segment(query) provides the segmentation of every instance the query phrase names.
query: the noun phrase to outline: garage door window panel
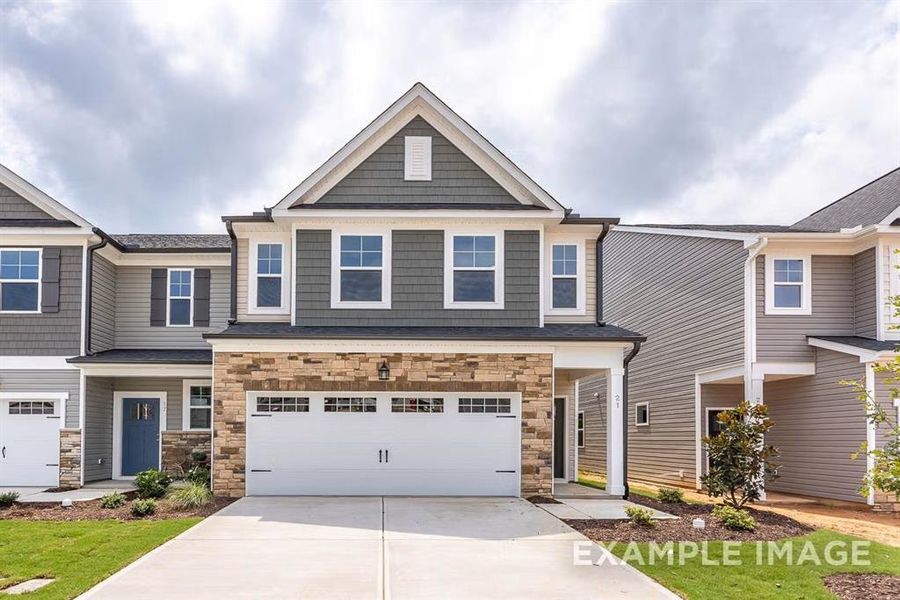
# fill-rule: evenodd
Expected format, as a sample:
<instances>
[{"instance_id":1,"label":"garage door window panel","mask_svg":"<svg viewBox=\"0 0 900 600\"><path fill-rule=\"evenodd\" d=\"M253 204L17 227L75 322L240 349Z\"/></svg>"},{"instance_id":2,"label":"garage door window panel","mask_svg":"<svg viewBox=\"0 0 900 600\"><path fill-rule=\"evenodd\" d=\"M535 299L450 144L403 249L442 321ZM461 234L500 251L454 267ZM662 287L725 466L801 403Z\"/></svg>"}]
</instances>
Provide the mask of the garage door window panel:
<instances>
[{"instance_id":1,"label":"garage door window panel","mask_svg":"<svg viewBox=\"0 0 900 600\"><path fill-rule=\"evenodd\" d=\"M462 413L481 414L511 413L511 401L507 398L459 398L458 412Z\"/></svg>"},{"instance_id":2,"label":"garage door window panel","mask_svg":"<svg viewBox=\"0 0 900 600\"><path fill-rule=\"evenodd\" d=\"M324 412L329 413L376 413L376 398L372 397L326 397L324 400Z\"/></svg>"},{"instance_id":3,"label":"garage door window panel","mask_svg":"<svg viewBox=\"0 0 900 600\"><path fill-rule=\"evenodd\" d=\"M55 402L50 402L21 401L23 402L9 402L9 415L54 415L55 411Z\"/></svg>"},{"instance_id":4,"label":"garage door window panel","mask_svg":"<svg viewBox=\"0 0 900 600\"><path fill-rule=\"evenodd\" d=\"M392 398L392 413L444 413L444 400L441 398Z\"/></svg>"},{"instance_id":5,"label":"garage door window panel","mask_svg":"<svg viewBox=\"0 0 900 600\"><path fill-rule=\"evenodd\" d=\"M257 412L272 413L288 413L309 412L309 398L305 397L283 397L261 396L256 399L256 408Z\"/></svg>"}]
</instances>

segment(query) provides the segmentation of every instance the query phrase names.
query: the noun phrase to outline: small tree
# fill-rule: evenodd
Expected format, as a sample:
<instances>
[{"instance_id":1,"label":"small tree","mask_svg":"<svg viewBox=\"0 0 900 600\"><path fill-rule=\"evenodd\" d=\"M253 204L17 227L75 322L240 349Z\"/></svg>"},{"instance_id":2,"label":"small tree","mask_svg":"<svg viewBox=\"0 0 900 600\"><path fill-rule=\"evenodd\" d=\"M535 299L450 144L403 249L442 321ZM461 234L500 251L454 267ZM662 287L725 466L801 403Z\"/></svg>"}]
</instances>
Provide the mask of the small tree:
<instances>
[{"instance_id":1,"label":"small tree","mask_svg":"<svg viewBox=\"0 0 900 600\"><path fill-rule=\"evenodd\" d=\"M755 405L743 400L734 410L722 411L717 417L722 429L716 436L706 436L702 440L708 454L709 462L708 473L701 478L711 497L724 497L724 503L738 509L750 501L759 499L763 482L777 477L777 466L771 460L779 455L773 446L765 444L765 435L773 425L767 414L767 408L763 405Z\"/></svg>"}]
</instances>

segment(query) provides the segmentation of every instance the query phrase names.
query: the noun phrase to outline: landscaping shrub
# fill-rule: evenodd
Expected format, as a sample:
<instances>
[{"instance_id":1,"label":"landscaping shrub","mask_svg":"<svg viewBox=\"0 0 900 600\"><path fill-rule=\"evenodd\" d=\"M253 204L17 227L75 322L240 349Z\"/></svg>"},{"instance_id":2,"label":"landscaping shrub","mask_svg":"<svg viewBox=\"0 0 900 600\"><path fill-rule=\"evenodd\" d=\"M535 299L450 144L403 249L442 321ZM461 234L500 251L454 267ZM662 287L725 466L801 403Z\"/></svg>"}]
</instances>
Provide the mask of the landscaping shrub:
<instances>
[{"instance_id":1,"label":"landscaping shrub","mask_svg":"<svg viewBox=\"0 0 900 600\"><path fill-rule=\"evenodd\" d=\"M195 463L205 463L207 460L207 454L204 452L195 450L191 452L191 460Z\"/></svg>"},{"instance_id":2,"label":"landscaping shrub","mask_svg":"<svg viewBox=\"0 0 900 600\"><path fill-rule=\"evenodd\" d=\"M171 477L167 474L154 469L149 469L138 474L135 479L138 495L141 498L160 498L165 495L171 482Z\"/></svg>"},{"instance_id":3,"label":"landscaping shrub","mask_svg":"<svg viewBox=\"0 0 900 600\"><path fill-rule=\"evenodd\" d=\"M629 506L625 508L625 512L632 524L644 526L653 526L654 524L652 517L652 511L646 508L637 506Z\"/></svg>"},{"instance_id":4,"label":"landscaping shrub","mask_svg":"<svg viewBox=\"0 0 900 600\"><path fill-rule=\"evenodd\" d=\"M100 507L106 509L113 509L118 508L124 505L126 501L125 495L117 491L113 491L106 494L100 498Z\"/></svg>"},{"instance_id":5,"label":"landscaping shrub","mask_svg":"<svg viewBox=\"0 0 900 600\"><path fill-rule=\"evenodd\" d=\"M169 493L168 498L171 503L179 508L186 509L191 509L198 508L207 504L212 500L212 493L205 483L188 483L186 486L175 489Z\"/></svg>"},{"instance_id":6,"label":"landscaping shrub","mask_svg":"<svg viewBox=\"0 0 900 600\"><path fill-rule=\"evenodd\" d=\"M190 483L197 484L201 484L208 487L210 480L210 470L204 467L196 466L187 471L184 477L184 480Z\"/></svg>"},{"instance_id":7,"label":"landscaping shrub","mask_svg":"<svg viewBox=\"0 0 900 600\"><path fill-rule=\"evenodd\" d=\"M11 506L18 500L19 496L19 492L7 492L0 494L0 508L5 508Z\"/></svg>"},{"instance_id":8,"label":"landscaping shrub","mask_svg":"<svg viewBox=\"0 0 900 600\"><path fill-rule=\"evenodd\" d=\"M673 488L661 488L657 495L658 501L669 503L684 503L684 495L682 490Z\"/></svg>"},{"instance_id":9,"label":"landscaping shrub","mask_svg":"<svg viewBox=\"0 0 900 600\"><path fill-rule=\"evenodd\" d=\"M755 530L757 524L755 519L745 510L739 509L726 505L720 505L713 509L712 514L722 522L728 529L751 531Z\"/></svg>"},{"instance_id":10,"label":"landscaping shrub","mask_svg":"<svg viewBox=\"0 0 900 600\"><path fill-rule=\"evenodd\" d=\"M132 502L131 509L131 514L135 517L143 517L151 515L156 511L157 504L156 500L149 498L142 499L137 499Z\"/></svg>"}]
</instances>

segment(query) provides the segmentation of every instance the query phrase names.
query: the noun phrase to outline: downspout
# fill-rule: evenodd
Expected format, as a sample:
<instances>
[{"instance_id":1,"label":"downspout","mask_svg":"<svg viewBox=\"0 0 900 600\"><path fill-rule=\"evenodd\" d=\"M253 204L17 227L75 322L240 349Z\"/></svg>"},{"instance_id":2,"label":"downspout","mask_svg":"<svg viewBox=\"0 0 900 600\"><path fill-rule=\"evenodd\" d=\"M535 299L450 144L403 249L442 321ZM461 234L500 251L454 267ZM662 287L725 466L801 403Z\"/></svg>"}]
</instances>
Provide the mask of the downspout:
<instances>
[{"instance_id":1,"label":"downspout","mask_svg":"<svg viewBox=\"0 0 900 600\"><path fill-rule=\"evenodd\" d=\"M629 390L629 364L633 358L637 355L640 350L642 343L641 341L634 341L632 349L623 361L624 372L623 381L623 468L624 498L628 499L629 495L628 472L628 416L629 412L628 408Z\"/></svg>"},{"instance_id":2,"label":"downspout","mask_svg":"<svg viewBox=\"0 0 900 600\"><path fill-rule=\"evenodd\" d=\"M236 236L234 232L232 222L226 220L225 226L231 240L230 263L230 314L228 323L233 324L237 319L237 276L238 244Z\"/></svg>"},{"instance_id":3,"label":"downspout","mask_svg":"<svg viewBox=\"0 0 900 600\"><path fill-rule=\"evenodd\" d=\"M93 258L94 251L104 247L108 244L106 234L98 228L94 227L91 231L100 237L100 242L92 245L88 246L87 251L85 282L85 351L86 355L92 355L91 345L91 336L92 321L91 317L92 309L92 290Z\"/></svg>"},{"instance_id":4,"label":"downspout","mask_svg":"<svg viewBox=\"0 0 900 600\"><path fill-rule=\"evenodd\" d=\"M752 394L752 365L755 360L756 340L756 298L757 294L756 269L756 259L768 244L768 238L760 237L749 246L749 253L744 265L745 280L744 285L745 298L744 305L745 310L744 321L744 355L744 399L749 399Z\"/></svg>"},{"instance_id":5,"label":"downspout","mask_svg":"<svg viewBox=\"0 0 900 600\"><path fill-rule=\"evenodd\" d=\"M596 277L595 288L596 296L595 300L596 322L597 326L606 326L603 316L603 241L609 232L611 227L609 223L603 223L601 231L596 240L596 245L595 249L596 257Z\"/></svg>"}]
</instances>

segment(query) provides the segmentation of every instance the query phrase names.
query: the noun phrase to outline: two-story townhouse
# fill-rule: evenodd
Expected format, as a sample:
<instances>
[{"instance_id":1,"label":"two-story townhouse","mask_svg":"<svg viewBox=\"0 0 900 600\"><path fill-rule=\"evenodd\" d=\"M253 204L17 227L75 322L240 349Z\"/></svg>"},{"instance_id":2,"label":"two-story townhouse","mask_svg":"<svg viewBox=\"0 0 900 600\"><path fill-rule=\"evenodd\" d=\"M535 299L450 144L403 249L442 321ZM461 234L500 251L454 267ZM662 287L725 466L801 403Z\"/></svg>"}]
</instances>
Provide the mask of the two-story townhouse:
<instances>
[{"instance_id":1,"label":"two-story townhouse","mask_svg":"<svg viewBox=\"0 0 900 600\"><path fill-rule=\"evenodd\" d=\"M575 479L579 430L576 414L575 380L592 374L605 373L611 412L624 416L624 369L643 338L635 333L596 322L598 241L617 221L573 216L424 86L418 83L270 210L247 216L223 217L234 242L232 323L222 332L205 334L213 349L213 485L216 493L234 496L276 494L535 495L552 493L554 482ZM610 422L609 493L624 494L622 421Z\"/></svg>"},{"instance_id":2,"label":"two-story townhouse","mask_svg":"<svg viewBox=\"0 0 900 600\"><path fill-rule=\"evenodd\" d=\"M605 241L603 315L613 323L642 331L650 338L631 366L627 469L630 478L656 483L699 487L706 465L701 438L716 432L718 414L744 399L766 404L775 425L768 438L780 451L780 477L766 486L773 491L877 504L885 499L857 494L869 464L865 459L851 460L861 443L882 443L854 390L840 382L847 380L864 382L872 398L897 417L885 377L874 366L891 359L900 336L889 298L900 293L900 272L897 268L900 245L900 169L889 173L790 226L720 225L653 225L617 227ZM584 411L585 446L578 451L581 468L603 472L605 465L605 381L600 377L579 384L580 410Z\"/></svg>"}]
</instances>

